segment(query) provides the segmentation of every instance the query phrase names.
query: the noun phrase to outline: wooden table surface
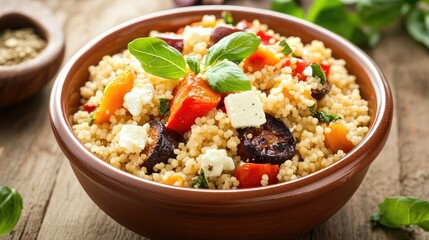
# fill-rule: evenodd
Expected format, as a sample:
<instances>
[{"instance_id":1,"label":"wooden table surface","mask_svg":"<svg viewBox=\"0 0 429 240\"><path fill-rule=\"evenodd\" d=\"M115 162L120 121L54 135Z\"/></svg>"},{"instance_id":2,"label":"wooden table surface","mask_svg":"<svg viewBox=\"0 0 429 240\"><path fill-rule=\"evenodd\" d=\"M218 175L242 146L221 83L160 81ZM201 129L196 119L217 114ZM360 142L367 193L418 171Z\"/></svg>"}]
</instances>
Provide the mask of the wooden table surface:
<instances>
[{"instance_id":1,"label":"wooden table surface","mask_svg":"<svg viewBox=\"0 0 429 240\"><path fill-rule=\"evenodd\" d=\"M351 200L336 214L328 221L307 234L303 239L429 239L429 233L414 229L400 230L373 228L369 220L371 213L377 210L377 206L385 197L397 195L419 197L429 201L429 51L425 47L414 42L405 32L401 24L396 24L383 32L382 40L376 48L366 51L384 71L394 95L395 111L391 133L383 151L371 166L366 178ZM144 239L113 221L90 200L76 179L66 158L58 147L51 130L48 117L48 102L53 81L42 92L29 100L8 108L0 110L0 185L6 185L17 189L24 198L24 208L20 221L11 234L2 236L0 240L13 239ZM169 0L75 0L39 0L51 9L63 25L66 37L66 53L65 62L81 47L92 38L109 28L129 19L152 12L174 7L173 2ZM246 1L234 0L227 3L269 8L269 1L261 0Z\"/></svg>"}]
</instances>

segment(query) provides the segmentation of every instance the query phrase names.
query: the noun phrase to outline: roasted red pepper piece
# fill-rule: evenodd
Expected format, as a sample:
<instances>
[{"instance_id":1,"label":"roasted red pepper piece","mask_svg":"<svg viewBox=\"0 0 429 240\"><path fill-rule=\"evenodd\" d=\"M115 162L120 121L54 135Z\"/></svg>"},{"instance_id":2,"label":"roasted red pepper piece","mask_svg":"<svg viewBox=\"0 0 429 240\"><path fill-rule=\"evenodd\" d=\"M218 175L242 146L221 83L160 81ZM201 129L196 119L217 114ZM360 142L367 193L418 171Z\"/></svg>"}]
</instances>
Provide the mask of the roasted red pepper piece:
<instances>
[{"instance_id":1,"label":"roasted red pepper piece","mask_svg":"<svg viewBox=\"0 0 429 240\"><path fill-rule=\"evenodd\" d=\"M236 169L235 176L239 182L238 188L242 188L261 187L261 181L262 177L265 173L269 177L268 181L268 185L274 184L278 182L277 175L279 173L280 169L278 165L264 164L246 163Z\"/></svg>"},{"instance_id":2,"label":"roasted red pepper piece","mask_svg":"<svg viewBox=\"0 0 429 240\"><path fill-rule=\"evenodd\" d=\"M176 87L174 91L174 96L170 103L170 114L167 120L167 127L177 132L182 134L190 130L191 127L194 123L196 118L207 115L208 112L217 107L221 99L221 94L213 91L205 80L194 76L195 75L188 74Z\"/></svg>"},{"instance_id":3,"label":"roasted red pepper piece","mask_svg":"<svg viewBox=\"0 0 429 240\"><path fill-rule=\"evenodd\" d=\"M261 41L262 44L265 45L269 44L269 42L271 38L275 39L275 43L276 41L277 43L278 39L270 35L269 35L265 32L261 30L260 30L255 34L260 37Z\"/></svg>"}]
</instances>

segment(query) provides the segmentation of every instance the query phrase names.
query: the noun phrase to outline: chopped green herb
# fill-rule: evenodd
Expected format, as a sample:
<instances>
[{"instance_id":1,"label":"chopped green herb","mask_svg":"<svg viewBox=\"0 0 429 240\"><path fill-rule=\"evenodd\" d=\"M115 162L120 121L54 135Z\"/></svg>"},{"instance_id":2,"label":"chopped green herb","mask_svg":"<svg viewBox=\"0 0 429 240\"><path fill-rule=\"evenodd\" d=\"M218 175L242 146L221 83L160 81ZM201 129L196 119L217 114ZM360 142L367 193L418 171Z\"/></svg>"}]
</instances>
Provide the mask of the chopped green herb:
<instances>
[{"instance_id":1,"label":"chopped green herb","mask_svg":"<svg viewBox=\"0 0 429 240\"><path fill-rule=\"evenodd\" d=\"M94 114L92 114L91 113L90 118L89 126L92 126L93 125L95 121Z\"/></svg>"},{"instance_id":2,"label":"chopped green herb","mask_svg":"<svg viewBox=\"0 0 429 240\"><path fill-rule=\"evenodd\" d=\"M143 69L150 74L168 79L178 79L182 77L186 74L186 64L184 59L181 53L176 49L167 44L166 42L158 38L154 37L147 37L143 38L139 38L134 40L128 44L128 48L131 54L133 54L140 62Z\"/></svg>"},{"instance_id":3,"label":"chopped green herb","mask_svg":"<svg viewBox=\"0 0 429 240\"><path fill-rule=\"evenodd\" d=\"M207 81L211 87L213 89L218 92L222 93L251 90L251 85L250 81L247 76L236 64L227 60L225 60L208 69L206 72Z\"/></svg>"},{"instance_id":4,"label":"chopped green herb","mask_svg":"<svg viewBox=\"0 0 429 240\"><path fill-rule=\"evenodd\" d=\"M23 203L22 198L18 192L14 189L4 186L0 186L0 235L6 234L12 231L15 226L18 222L21 215L21 212L23 208Z\"/></svg>"},{"instance_id":5,"label":"chopped green herb","mask_svg":"<svg viewBox=\"0 0 429 240\"><path fill-rule=\"evenodd\" d=\"M324 85L326 82L326 77L324 72L320 65L321 64L313 64L311 65L312 71L312 76L315 77L319 78L320 80L321 85Z\"/></svg>"},{"instance_id":6,"label":"chopped green herb","mask_svg":"<svg viewBox=\"0 0 429 240\"><path fill-rule=\"evenodd\" d=\"M192 187L197 188L203 188L207 189L208 188L208 184L203 170L202 171L201 169L200 174L196 180L192 185Z\"/></svg>"},{"instance_id":7,"label":"chopped green herb","mask_svg":"<svg viewBox=\"0 0 429 240\"><path fill-rule=\"evenodd\" d=\"M206 56L205 63L205 67L212 65L225 59L235 63L240 63L244 59L248 57L255 52L258 48L261 40L255 34L247 32L236 32L223 38L211 47L209 49Z\"/></svg>"},{"instance_id":8,"label":"chopped green herb","mask_svg":"<svg viewBox=\"0 0 429 240\"><path fill-rule=\"evenodd\" d=\"M316 111L314 107L315 106L313 106L309 107L309 109L312 114L314 118L315 117L319 120L323 122L328 124L333 121L337 121L337 120L341 119L341 117L337 115L333 114L329 114L323 111Z\"/></svg>"},{"instance_id":9,"label":"chopped green herb","mask_svg":"<svg viewBox=\"0 0 429 240\"><path fill-rule=\"evenodd\" d=\"M167 99L163 98L159 98L159 104L160 102L159 108L161 115L166 116L170 113L169 104L170 101Z\"/></svg>"},{"instance_id":10,"label":"chopped green herb","mask_svg":"<svg viewBox=\"0 0 429 240\"><path fill-rule=\"evenodd\" d=\"M279 45L283 47L282 53L286 55L286 56L293 52L293 51L286 41L284 39L280 41L279 44Z\"/></svg>"},{"instance_id":11,"label":"chopped green herb","mask_svg":"<svg viewBox=\"0 0 429 240\"><path fill-rule=\"evenodd\" d=\"M228 11L223 11L221 14L222 17L226 24L233 24L233 19L232 14Z\"/></svg>"},{"instance_id":12,"label":"chopped green herb","mask_svg":"<svg viewBox=\"0 0 429 240\"><path fill-rule=\"evenodd\" d=\"M416 198L400 197L391 197L385 199L379 206L380 211L373 214L371 219L375 224L379 224L391 228L398 228L406 226L415 225L421 228L425 231L429 232L429 202L421 199Z\"/></svg>"},{"instance_id":13,"label":"chopped green herb","mask_svg":"<svg viewBox=\"0 0 429 240\"><path fill-rule=\"evenodd\" d=\"M190 69L193 73L198 74L200 71L200 61L195 57L190 57L186 59L186 61Z\"/></svg>"}]
</instances>

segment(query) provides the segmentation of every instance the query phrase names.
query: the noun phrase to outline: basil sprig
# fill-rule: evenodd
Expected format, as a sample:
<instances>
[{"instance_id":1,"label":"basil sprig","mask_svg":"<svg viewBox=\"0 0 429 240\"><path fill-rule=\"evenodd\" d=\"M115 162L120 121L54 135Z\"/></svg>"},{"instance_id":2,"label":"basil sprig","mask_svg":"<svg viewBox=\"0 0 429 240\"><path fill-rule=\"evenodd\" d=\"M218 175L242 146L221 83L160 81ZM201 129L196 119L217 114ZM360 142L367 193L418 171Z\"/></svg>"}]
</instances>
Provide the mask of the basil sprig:
<instances>
[{"instance_id":1,"label":"basil sprig","mask_svg":"<svg viewBox=\"0 0 429 240\"><path fill-rule=\"evenodd\" d=\"M183 77L186 73L186 63L181 53L176 49L167 44L166 42L158 38L154 37L147 37L145 38L139 38L134 40L128 44L128 48L131 54L133 54L140 62L142 66L145 71L156 76L162 77L168 79L177 79Z\"/></svg>"},{"instance_id":2,"label":"basil sprig","mask_svg":"<svg viewBox=\"0 0 429 240\"><path fill-rule=\"evenodd\" d=\"M244 59L248 57L255 52L258 48L260 44L260 40L255 34L246 32L236 32L223 38L210 48L206 56L205 63L205 67L207 67L223 60L226 59L235 63L240 63Z\"/></svg>"},{"instance_id":3,"label":"basil sprig","mask_svg":"<svg viewBox=\"0 0 429 240\"><path fill-rule=\"evenodd\" d=\"M21 212L23 208L23 202L21 197L19 193L14 189L8 188L10 187L0 186L0 235L2 235L11 232L17 223L21 215Z\"/></svg>"},{"instance_id":4,"label":"basil sprig","mask_svg":"<svg viewBox=\"0 0 429 240\"><path fill-rule=\"evenodd\" d=\"M224 60L213 67L209 68L206 73L207 80L212 89L218 92L222 93L234 91L246 91L251 90L251 85L249 80L240 68L234 63L228 60Z\"/></svg>"},{"instance_id":5,"label":"basil sprig","mask_svg":"<svg viewBox=\"0 0 429 240\"><path fill-rule=\"evenodd\" d=\"M391 197L385 199L379 206L380 211L373 214L371 220L377 224L392 228L398 228L406 226L415 225L420 227L425 231L429 231L429 202L421 199L416 198L400 197Z\"/></svg>"},{"instance_id":6,"label":"basil sprig","mask_svg":"<svg viewBox=\"0 0 429 240\"><path fill-rule=\"evenodd\" d=\"M212 46L207 53L204 66L208 70L204 73L211 88L220 93L251 90L251 85L249 80L240 68L236 65L244 59L248 57L256 51L260 44L260 40L254 33L240 32L236 32L222 39ZM135 39L127 45L129 50L140 62L145 71L156 76L171 79L177 79L183 77L186 73L186 64L188 64L190 70L196 74L200 73L200 63L196 58L190 57L185 60L181 53L174 48L170 46L164 41L160 39L151 37Z\"/></svg>"}]
</instances>

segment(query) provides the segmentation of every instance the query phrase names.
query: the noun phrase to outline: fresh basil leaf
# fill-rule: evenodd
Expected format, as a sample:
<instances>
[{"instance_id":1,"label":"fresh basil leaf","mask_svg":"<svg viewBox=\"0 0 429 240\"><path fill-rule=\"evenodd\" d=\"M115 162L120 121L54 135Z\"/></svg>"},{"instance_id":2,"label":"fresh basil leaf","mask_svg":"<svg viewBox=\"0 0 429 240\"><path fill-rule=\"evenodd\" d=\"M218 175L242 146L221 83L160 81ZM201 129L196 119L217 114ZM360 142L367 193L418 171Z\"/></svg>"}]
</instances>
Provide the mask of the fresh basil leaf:
<instances>
[{"instance_id":1,"label":"fresh basil leaf","mask_svg":"<svg viewBox=\"0 0 429 240\"><path fill-rule=\"evenodd\" d=\"M317 111L314 106L309 107L309 109L312 114L314 118L315 117L322 122L328 124L331 122L336 121L341 119L341 117L337 115L333 114L329 114L323 111Z\"/></svg>"},{"instance_id":2,"label":"fresh basil leaf","mask_svg":"<svg viewBox=\"0 0 429 240\"><path fill-rule=\"evenodd\" d=\"M193 73L198 74L200 71L200 61L195 57L190 57L186 59L186 61L190 69Z\"/></svg>"},{"instance_id":3,"label":"fresh basil leaf","mask_svg":"<svg viewBox=\"0 0 429 240\"><path fill-rule=\"evenodd\" d=\"M294 0L272 0L271 5L271 9L275 11L291 15L303 19L305 16L304 10L296 4Z\"/></svg>"},{"instance_id":4,"label":"fresh basil leaf","mask_svg":"<svg viewBox=\"0 0 429 240\"><path fill-rule=\"evenodd\" d=\"M161 115L166 116L170 113L169 104L170 101L167 99L163 98L159 98L159 108Z\"/></svg>"},{"instance_id":5,"label":"fresh basil leaf","mask_svg":"<svg viewBox=\"0 0 429 240\"><path fill-rule=\"evenodd\" d=\"M358 15L359 15L362 22L366 25L373 28L379 29L387 26L393 22L400 17L402 8L404 4L404 0L359 0L357 4Z\"/></svg>"},{"instance_id":6,"label":"fresh basil leaf","mask_svg":"<svg viewBox=\"0 0 429 240\"><path fill-rule=\"evenodd\" d=\"M250 82L248 78L238 66L232 62L227 60L225 60L208 69L206 73L207 80L212 89L216 91L221 93L251 90L251 86Z\"/></svg>"},{"instance_id":7,"label":"fresh basil leaf","mask_svg":"<svg viewBox=\"0 0 429 240\"><path fill-rule=\"evenodd\" d=\"M128 48L131 54L133 54L140 62L144 70L149 73L156 76L168 79L176 79L180 78L184 76L186 72L186 64L184 59L180 52L176 49L167 44L166 42L158 38L154 37L148 37L144 38L139 38L134 40L128 44Z\"/></svg>"},{"instance_id":8,"label":"fresh basil leaf","mask_svg":"<svg viewBox=\"0 0 429 240\"><path fill-rule=\"evenodd\" d=\"M223 11L221 14L222 17L226 24L233 24L233 18L231 12L227 11Z\"/></svg>"},{"instance_id":9,"label":"fresh basil leaf","mask_svg":"<svg viewBox=\"0 0 429 240\"><path fill-rule=\"evenodd\" d=\"M311 65L312 71L312 77L316 77L320 79L320 84L323 85L326 83L326 77L324 72L320 65L321 64L313 64Z\"/></svg>"},{"instance_id":10,"label":"fresh basil leaf","mask_svg":"<svg viewBox=\"0 0 429 240\"><path fill-rule=\"evenodd\" d=\"M209 66L224 59L237 63L248 57L258 49L260 42L260 40L255 34L246 32L236 32L223 38L211 47L210 47L206 56L205 67Z\"/></svg>"},{"instance_id":11,"label":"fresh basil leaf","mask_svg":"<svg viewBox=\"0 0 429 240\"><path fill-rule=\"evenodd\" d=\"M201 169L200 174L196 180L192 185L192 187L197 188L203 188L207 189L208 188L208 184L203 170L202 171Z\"/></svg>"},{"instance_id":12,"label":"fresh basil leaf","mask_svg":"<svg viewBox=\"0 0 429 240\"><path fill-rule=\"evenodd\" d=\"M394 228L398 228L411 225L415 225L421 227L424 231L429 231L429 202L421 199L416 198L398 197L391 197L385 199L379 206L380 212L373 213L371 220L377 223L387 227Z\"/></svg>"},{"instance_id":13,"label":"fresh basil leaf","mask_svg":"<svg viewBox=\"0 0 429 240\"><path fill-rule=\"evenodd\" d=\"M424 10L418 8L414 8L409 14L406 19L406 28L409 34L417 41L423 44L427 47L429 48L429 13L424 11Z\"/></svg>"},{"instance_id":14,"label":"fresh basil leaf","mask_svg":"<svg viewBox=\"0 0 429 240\"><path fill-rule=\"evenodd\" d=\"M23 208L23 204L22 199L19 193L14 189L9 188L4 186L0 186L0 235L2 235L11 232L17 223L21 215L21 212Z\"/></svg>"},{"instance_id":15,"label":"fresh basil leaf","mask_svg":"<svg viewBox=\"0 0 429 240\"><path fill-rule=\"evenodd\" d=\"M364 44L368 44L368 37L359 25L359 19L356 14L347 11L346 7L342 4L340 0L315 0L311 6L308 12L306 19L318 25L328 29L346 38L354 43L358 45Z\"/></svg>"},{"instance_id":16,"label":"fresh basil leaf","mask_svg":"<svg viewBox=\"0 0 429 240\"><path fill-rule=\"evenodd\" d=\"M279 44L279 45L283 47L282 53L286 55L286 56L293 52L293 51L286 41L284 39L280 41Z\"/></svg>"}]
</instances>

